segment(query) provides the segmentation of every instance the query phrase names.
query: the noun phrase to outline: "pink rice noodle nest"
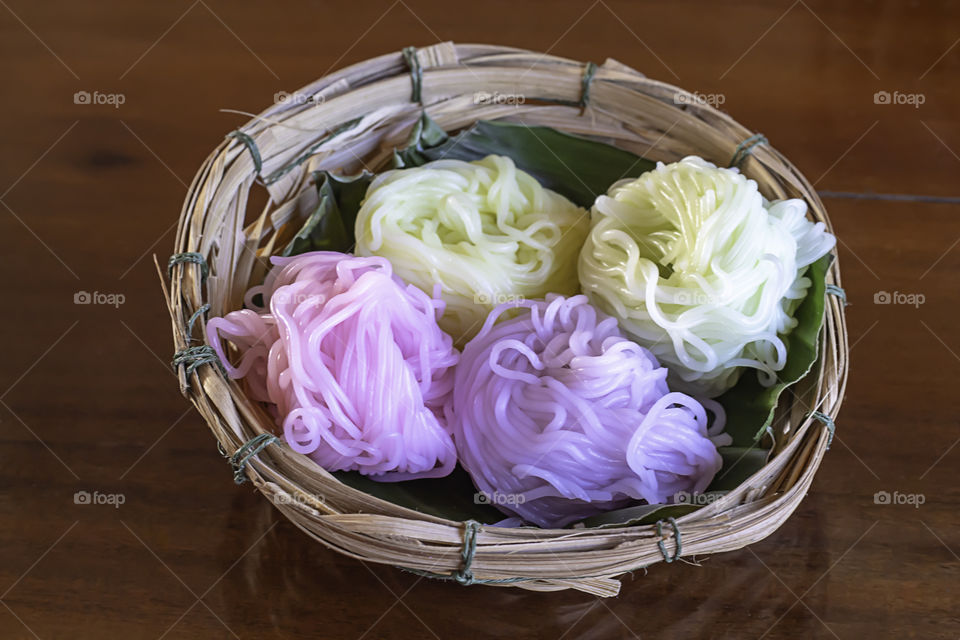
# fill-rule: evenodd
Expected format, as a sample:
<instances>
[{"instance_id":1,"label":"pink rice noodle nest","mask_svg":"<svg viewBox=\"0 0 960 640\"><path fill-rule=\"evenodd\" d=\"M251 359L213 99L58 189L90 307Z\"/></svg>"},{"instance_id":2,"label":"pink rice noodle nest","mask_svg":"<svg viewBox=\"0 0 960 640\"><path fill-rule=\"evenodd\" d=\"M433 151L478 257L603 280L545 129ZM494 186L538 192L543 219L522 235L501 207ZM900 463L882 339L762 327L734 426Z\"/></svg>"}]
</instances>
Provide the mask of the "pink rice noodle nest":
<instances>
[{"instance_id":1,"label":"pink rice noodle nest","mask_svg":"<svg viewBox=\"0 0 960 640\"><path fill-rule=\"evenodd\" d=\"M381 257L358 257L334 252L314 252L292 257L276 257L263 285L252 287L245 295L245 308L207 322L209 340L231 378L245 378L252 399L273 404L272 412L292 450L308 455L327 471L354 470L383 482L446 476L456 465L456 452L447 423L451 412L454 368L460 358L451 338L436 325L444 306L438 295L430 296L394 276L390 263ZM230 364L222 341L229 340L240 353L236 366Z\"/></svg>"}]
</instances>

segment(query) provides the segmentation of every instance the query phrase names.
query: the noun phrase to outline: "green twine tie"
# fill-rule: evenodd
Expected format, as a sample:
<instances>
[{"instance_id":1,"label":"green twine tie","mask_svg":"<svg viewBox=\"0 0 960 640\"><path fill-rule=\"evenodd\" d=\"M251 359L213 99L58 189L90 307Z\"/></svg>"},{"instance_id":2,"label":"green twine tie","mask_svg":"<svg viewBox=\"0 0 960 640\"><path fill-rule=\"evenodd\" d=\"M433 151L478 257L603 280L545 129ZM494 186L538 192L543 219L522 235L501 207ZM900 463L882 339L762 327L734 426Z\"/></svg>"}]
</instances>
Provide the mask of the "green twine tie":
<instances>
[{"instance_id":1,"label":"green twine tie","mask_svg":"<svg viewBox=\"0 0 960 640\"><path fill-rule=\"evenodd\" d=\"M412 89L411 96L411 101L422 105L422 70L417 53L417 48L412 46L407 46L402 51L403 58L409 69L411 76Z\"/></svg>"},{"instance_id":2,"label":"green twine tie","mask_svg":"<svg viewBox=\"0 0 960 640\"><path fill-rule=\"evenodd\" d=\"M234 482L239 485L247 481L248 479L245 473L245 468L248 461L253 457L257 455L264 449L271 444L278 442L280 438L268 433L264 433L256 436L245 443L231 456L229 460L234 472Z\"/></svg>"},{"instance_id":3,"label":"green twine tie","mask_svg":"<svg viewBox=\"0 0 960 640\"><path fill-rule=\"evenodd\" d=\"M201 282L205 281L209 273L209 268L203 255L197 252L185 252L172 255L168 261L168 277L172 277L172 273L174 268L177 264L192 263L199 265L201 273Z\"/></svg>"},{"instance_id":4,"label":"green twine tie","mask_svg":"<svg viewBox=\"0 0 960 640\"><path fill-rule=\"evenodd\" d=\"M754 147L761 144L769 144L767 139L762 133L757 133L747 138L738 144L728 167L735 167L739 168L745 159L751 154Z\"/></svg>"},{"instance_id":5,"label":"green twine tie","mask_svg":"<svg viewBox=\"0 0 960 640\"><path fill-rule=\"evenodd\" d=\"M205 303L192 314L188 320L186 332L186 338L188 342L193 341L192 335L195 322L204 314L210 310L210 303Z\"/></svg>"},{"instance_id":6,"label":"green twine tie","mask_svg":"<svg viewBox=\"0 0 960 640\"><path fill-rule=\"evenodd\" d=\"M212 347L208 345L195 346L188 347L175 353L172 362L172 367L176 370L181 366L186 366L185 372L187 381L187 385L189 388L189 378L199 366L206 364L215 364L225 376L226 372L216 353Z\"/></svg>"},{"instance_id":7,"label":"green twine tie","mask_svg":"<svg viewBox=\"0 0 960 640\"><path fill-rule=\"evenodd\" d=\"M474 584L474 577L471 571L471 567L476 552L477 536L480 526L479 522L472 520L464 521L464 543L462 553L462 567L453 573L453 579L464 586Z\"/></svg>"},{"instance_id":8,"label":"green twine tie","mask_svg":"<svg viewBox=\"0 0 960 640\"><path fill-rule=\"evenodd\" d=\"M428 571L399 567L401 570L428 578L447 581L454 581L465 586L476 584L510 584L534 580L538 578L521 577L494 579L479 579L474 577L471 570L476 551L477 537L482 523L472 520L467 520L462 523L464 527L463 546L461 553L461 566L451 574L440 574Z\"/></svg>"},{"instance_id":9,"label":"green twine tie","mask_svg":"<svg viewBox=\"0 0 960 640\"><path fill-rule=\"evenodd\" d=\"M846 295L844 289L836 285L832 284L826 284L825 289L826 293L833 295L839 298L844 306L849 306Z\"/></svg>"},{"instance_id":10,"label":"green twine tie","mask_svg":"<svg viewBox=\"0 0 960 640\"><path fill-rule=\"evenodd\" d=\"M680 531L677 523L674 517L670 517L665 520L672 526L676 543L675 551L672 555L668 554L665 544L665 539L662 528L663 520L657 521L656 526L657 534L660 538L657 543L660 551L664 558L664 562L671 563L678 559L682 552L682 544Z\"/></svg>"},{"instance_id":11,"label":"green twine tie","mask_svg":"<svg viewBox=\"0 0 960 640\"><path fill-rule=\"evenodd\" d=\"M819 421L824 424L828 432L827 449L828 451L830 449L834 436L836 428L834 420L829 416L819 411L815 411L810 414L810 417Z\"/></svg>"},{"instance_id":12,"label":"green twine tie","mask_svg":"<svg viewBox=\"0 0 960 640\"><path fill-rule=\"evenodd\" d=\"M581 96L579 101L579 105L582 111L585 110L589 103L591 85L599 66L592 62L587 62L583 74L581 82Z\"/></svg>"},{"instance_id":13,"label":"green twine tie","mask_svg":"<svg viewBox=\"0 0 960 640\"><path fill-rule=\"evenodd\" d=\"M262 165L262 157L256 144L252 137L242 131L236 130L227 134L226 139L234 138L243 143L248 150L254 163L255 170L255 174L258 175L261 173Z\"/></svg>"}]
</instances>

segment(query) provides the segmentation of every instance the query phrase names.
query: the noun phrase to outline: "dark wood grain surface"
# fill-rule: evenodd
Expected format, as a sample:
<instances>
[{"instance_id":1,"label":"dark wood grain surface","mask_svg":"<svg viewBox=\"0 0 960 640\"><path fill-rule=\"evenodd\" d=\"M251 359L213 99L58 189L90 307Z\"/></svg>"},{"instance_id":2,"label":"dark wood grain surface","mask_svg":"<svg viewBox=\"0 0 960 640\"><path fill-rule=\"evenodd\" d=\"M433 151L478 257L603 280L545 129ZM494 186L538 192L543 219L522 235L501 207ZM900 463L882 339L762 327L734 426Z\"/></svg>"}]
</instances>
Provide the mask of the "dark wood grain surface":
<instances>
[{"instance_id":1,"label":"dark wood grain surface","mask_svg":"<svg viewBox=\"0 0 960 640\"><path fill-rule=\"evenodd\" d=\"M954 2L847 1L705 2L545 1L243 2L176 0L152 3L1 0L0 55L4 80L0 142L0 251L3 257L3 341L0 391L0 638L754 638L956 638L960 636L959 339L957 331L960 219L960 5ZM723 100L722 109L771 140L825 192L905 194L903 199L826 198L839 238L852 350L851 377L835 440L803 505L778 532L750 548L689 563L660 564L625 578L621 596L604 601L574 592L547 594L431 582L393 569L367 566L327 551L282 519L248 484L237 488L205 425L180 396L170 368L170 330L151 256L167 257L186 185L209 150L246 118L219 109L259 112L279 90L291 91L332 69L402 47L448 40L516 45L584 60L617 59L650 75ZM123 295L119 306L73 304L79 291ZM74 103L77 91L123 95L123 105ZM876 293L922 294L923 304L875 304ZM75 504L79 491L121 496L123 504ZM922 97L922 104L876 104L877 91ZM882 490L923 504L877 504L874 495Z\"/></svg>"}]
</instances>

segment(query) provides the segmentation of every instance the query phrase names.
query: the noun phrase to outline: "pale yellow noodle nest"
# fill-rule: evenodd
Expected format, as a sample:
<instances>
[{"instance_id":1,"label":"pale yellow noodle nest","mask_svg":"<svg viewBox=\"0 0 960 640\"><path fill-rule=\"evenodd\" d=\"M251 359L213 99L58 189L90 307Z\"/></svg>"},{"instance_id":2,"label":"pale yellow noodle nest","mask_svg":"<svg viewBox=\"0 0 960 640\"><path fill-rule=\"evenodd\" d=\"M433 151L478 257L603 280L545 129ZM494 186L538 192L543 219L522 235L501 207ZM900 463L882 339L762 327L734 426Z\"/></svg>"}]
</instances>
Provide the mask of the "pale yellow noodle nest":
<instances>
[{"instance_id":1,"label":"pale yellow noodle nest","mask_svg":"<svg viewBox=\"0 0 960 640\"><path fill-rule=\"evenodd\" d=\"M461 345L478 331L490 310L500 303L523 298L543 298L547 293L574 294L578 291L577 255L589 228L588 213L559 194L542 187L536 179L516 167L509 157L491 155L479 161L438 160L417 168L390 171L377 177L371 184L358 215L356 225L357 255L382 255L390 260L397 275L431 294L437 282L447 307L439 323Z\"/></svg>"}]
</instances>

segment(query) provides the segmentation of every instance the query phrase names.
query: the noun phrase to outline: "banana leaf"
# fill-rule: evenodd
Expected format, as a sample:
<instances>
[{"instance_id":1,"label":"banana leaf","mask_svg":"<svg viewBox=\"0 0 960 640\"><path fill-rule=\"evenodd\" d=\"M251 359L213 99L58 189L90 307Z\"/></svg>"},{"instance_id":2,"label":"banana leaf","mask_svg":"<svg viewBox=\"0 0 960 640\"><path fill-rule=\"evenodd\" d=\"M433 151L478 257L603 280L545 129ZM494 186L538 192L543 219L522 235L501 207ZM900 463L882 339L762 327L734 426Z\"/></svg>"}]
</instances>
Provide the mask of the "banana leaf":
<instances>
[{"instance_id":1,"label":"banana leaf","mask_svg":"<svg viewBox=\"0 0 960 640\"><path fill-rule=\"evenodd\" d=\"M623 178L636 177L656 166L654 162L605 143L565 133L546 127L496 121L480 121L455 136L449 136L424 113L413 131L407 146L394 152L394 168L419 166L430 161L442 159L477 160L492 154L510 156L519 168L532 175L545 187L562 194L581 207L590 208L598 195L604 194L613 183Z\"/></svg>"},{"instance_id":2,"label":"banana leaf","mask_svg":"<svg viewBox=\"0 0 960 640\"><path fill-rule=\"evenodd\" d=\"M354 229L357 214L373 175L368 173L350 177L341 177L325 171L315 173L320 203L282 253L283 257L321 250L347 252L351 251L355 243Z\"/></svg>"},{"instance_id":3,"label":"banana leaf","mask_svg":"<svg viewBox=\"0 0 960 640\"><path fill-rule=\"evenodd\" d=\"M470 519L486 524L493 524L508 517L487 503L476 501L477 492L468 473L458 465L452 473L447 477L415 480L393 483L379 482L356 472L336 472L332 474L346 485L398 505L431 515L460 521Z\"/></svg>"}]
</instances>

